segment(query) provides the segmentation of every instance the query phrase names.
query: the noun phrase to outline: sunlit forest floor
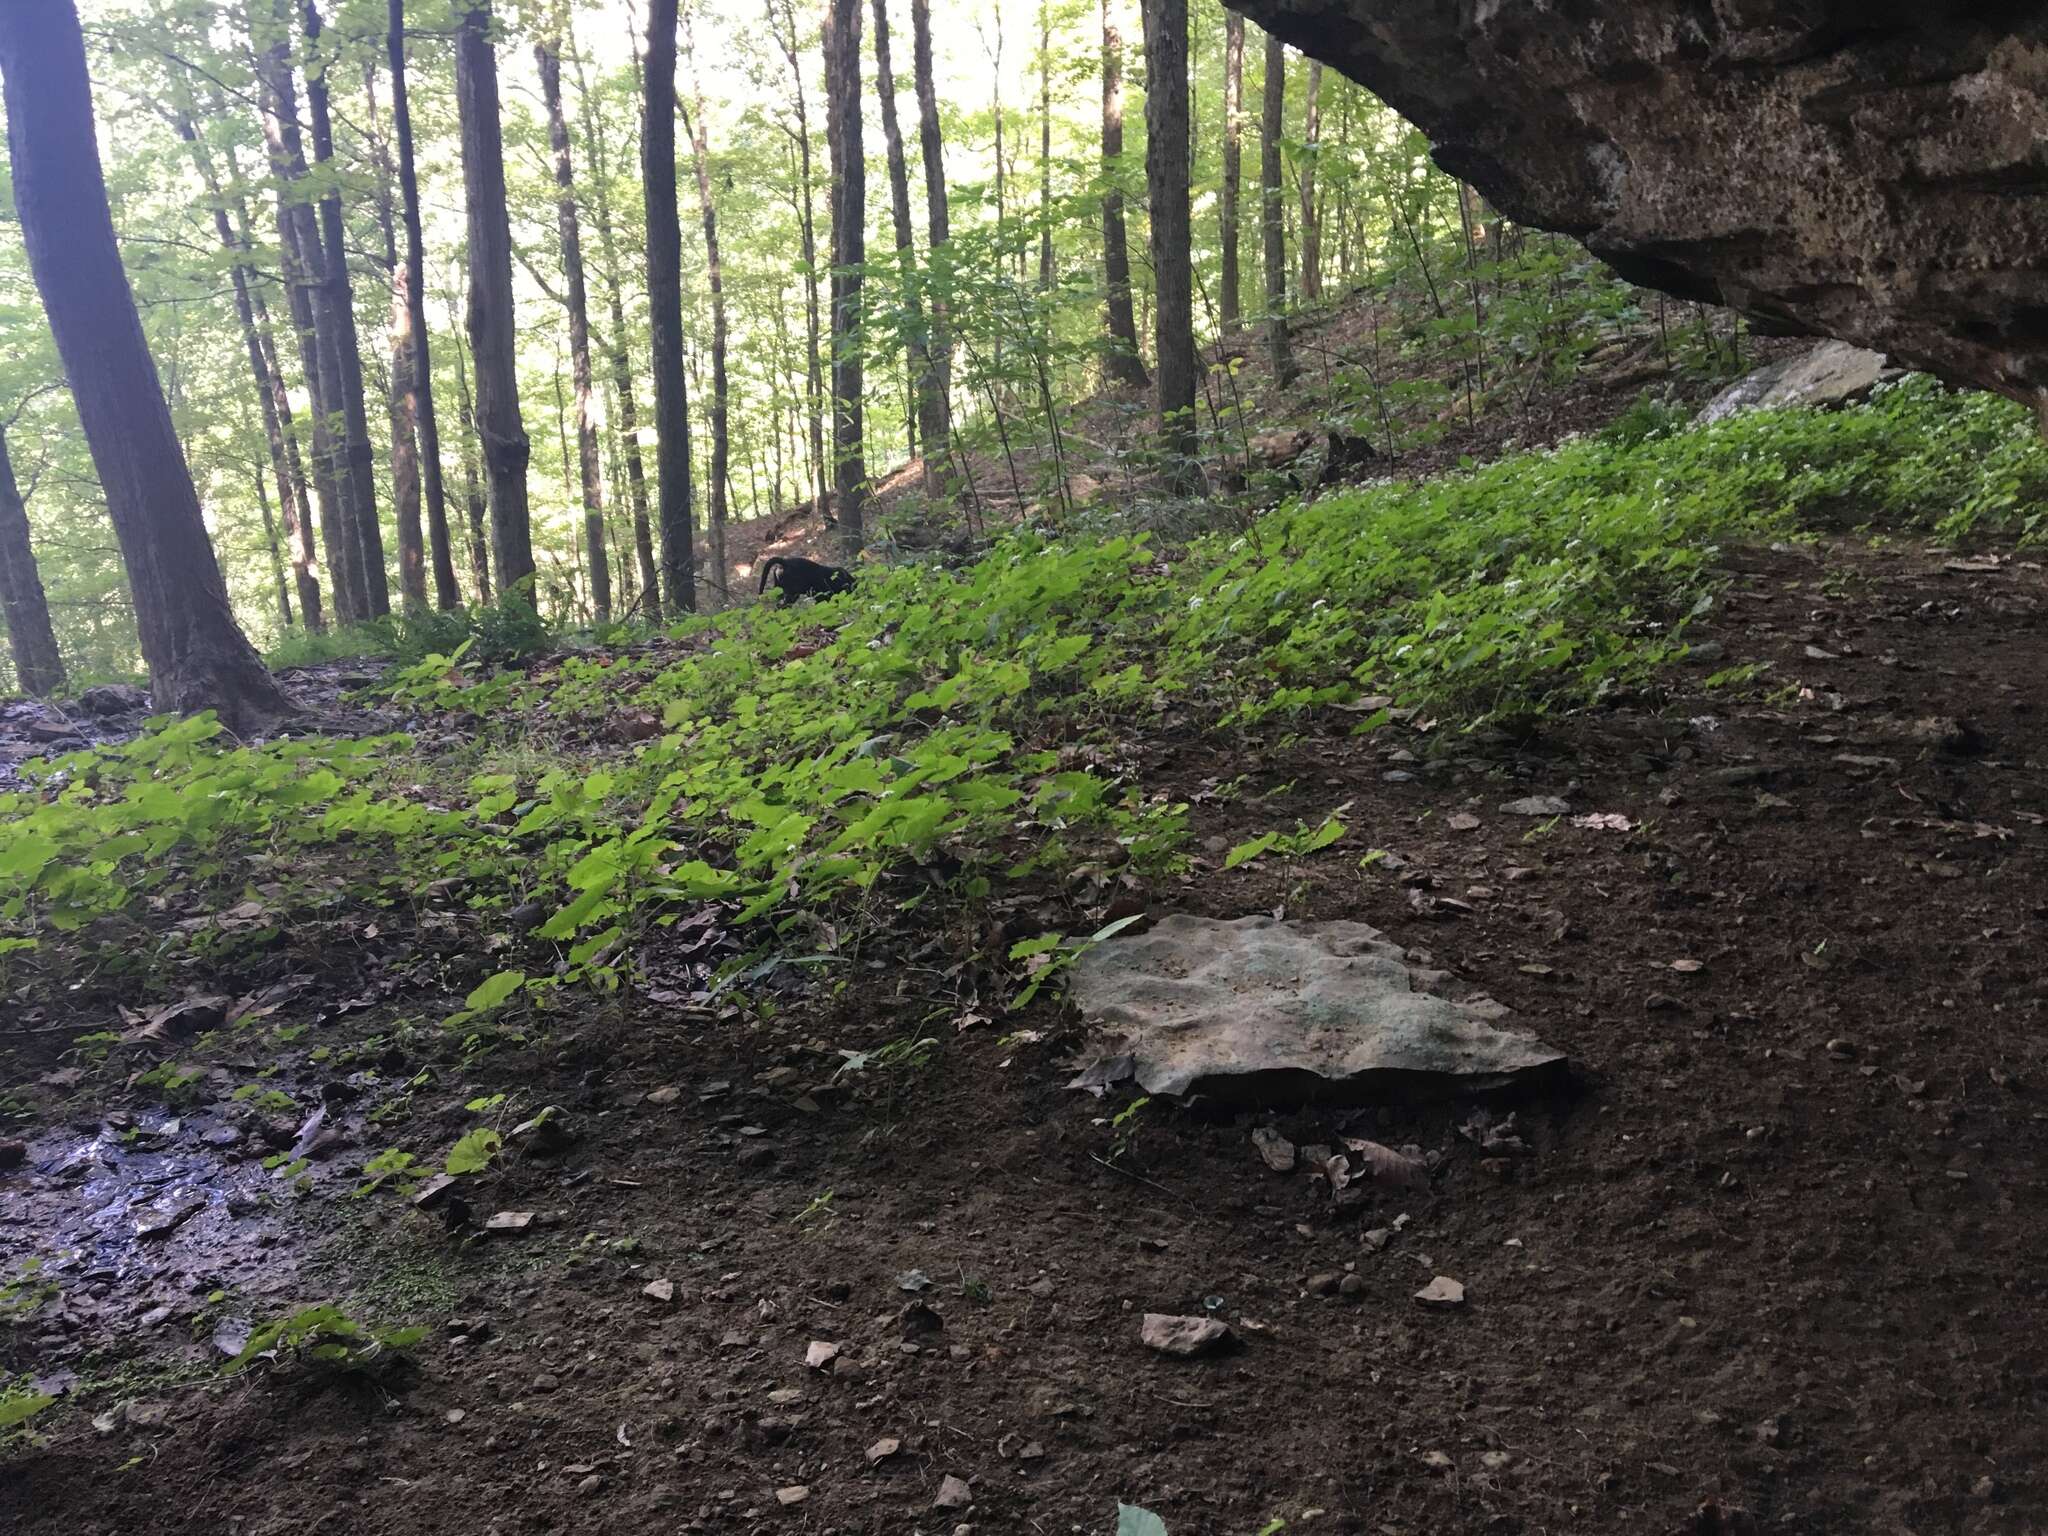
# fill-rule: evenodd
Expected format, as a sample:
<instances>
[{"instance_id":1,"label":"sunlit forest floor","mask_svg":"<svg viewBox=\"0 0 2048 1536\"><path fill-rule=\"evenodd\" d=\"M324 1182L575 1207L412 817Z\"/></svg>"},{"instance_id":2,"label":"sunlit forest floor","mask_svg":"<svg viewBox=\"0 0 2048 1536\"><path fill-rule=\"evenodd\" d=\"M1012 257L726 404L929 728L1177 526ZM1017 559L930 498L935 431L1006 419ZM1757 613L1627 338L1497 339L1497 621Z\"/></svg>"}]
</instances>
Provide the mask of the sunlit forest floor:
<instances>
[{"instance_id":1,"label":"sunlit forest floor","mask_svg":"<svg viewBox=\"0 0 2048 1536\"><path fill-rule=\"evenodd\" d=\"M1576 487L1703 453L1702 485L1759 475L1743 519L1642 505L1627 534L1588 511L1589 565L1532 553L1520 576L1611 671L1446 682L1469 655L1423 662L1396 609L1448 593L1477 604L1520 522L1446 551L1418 593L1363 572L1405 501L1359 501L1358 523L1259 525L1262 555L1137 548L1024 602L1003 574L1099 557L1010 547L959 575L898 573L844 603L539 663L507 694L480 675L331 664L300 677L313 703L410 739L360 768L169 746L138 775L185 798L136 813L147 847L105 859L131 897L41 883L16 912L77 916L9 959L0 1225L8 1370L47 1397L0 1464L0 1524L19 1531L1109 1531L1120 1499L1154 1509L1175 1533L1687 1531L1710 1498L1769 1530L2023 1532L2046 1520L2048 1303L2033 1262L2044 1203L2042 851L2048 804L2043 567L2004 530L1873 529L1865 461L1816 486L1824 451L1882 425L1876 408L1733 436L1612 434L1587 451L1453 476L1386 539L1399 552L1471 518L1572 514ZM1015 941L1169 911L1372 923L1572 1057L1570 1091L1518 1107L1519 1149L1477 1145L1457 1107L1191 1109L1069 1091L1088 1039L1052 984L1020 1008ZM1354 1133L1435 1156L1427 1189L1367 1188L1363 1202L1263 1164L1249 1133L1269 1124L1303 1148ZM927 748L978 768L937 834L892 841L841 803L941 769ZM1427 450L1423 471L1625 417L1636 388L1532 402L1529 425ZM631 902L590 861L628 861L648 764L693 777L657 820L703 862L640 865ZM717 893L824 826L872 865L827 898L820 869ZM1208 1312L1233 1323L1235 1351L1190 1362L1141 1347L1140 1316ZM1317 693L1361 655L1413 711ZM1335 820L1343 836L1225 865L1248 841ZM617 898L590 926L555 932L563 883ZM1186 631L1237 594L1287 626ZM233 836L194 830L206 798L269 809ZM811 735L764 771L739 720ZM1716 595L1672 648L1639 647L1700 590ZM1412 1299L1437 1274L1467 1288L1453 1312ZM887 737L865 720L825 724L888 692ZM1071 644L1083 634L1113 655L1076 679ZM1920 491L1938 518L1957 480L1930 473ZM724 800L704 755L751 776ZM1616 596L1601 573L1672 570ZM1561 797L1557 816L1507 814L1526 796ZM813 752L843 777L805 797ZM375 815L335 786L364 772Z\"/></svg>"}]
</instances>

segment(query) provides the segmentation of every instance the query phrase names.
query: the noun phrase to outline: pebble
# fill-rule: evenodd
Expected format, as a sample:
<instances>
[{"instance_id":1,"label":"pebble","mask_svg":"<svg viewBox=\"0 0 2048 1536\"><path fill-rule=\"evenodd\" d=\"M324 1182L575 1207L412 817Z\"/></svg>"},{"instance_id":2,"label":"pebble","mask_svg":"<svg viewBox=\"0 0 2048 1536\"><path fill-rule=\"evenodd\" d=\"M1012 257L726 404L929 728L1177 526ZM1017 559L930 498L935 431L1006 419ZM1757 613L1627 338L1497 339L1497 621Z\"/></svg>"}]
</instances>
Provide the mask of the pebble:
<instances>
[{"instance_id":1,"label":"pebble","mask_svg":"<svg viewBox=\"0 0 2048 1536\"><path fill-rule=\"evenodd\" d=\"M554 1393L560 1385L558 1378L551 1374L543 1373L535 1377L532 1387L534 1391L544 1394Z\"/></svg>"},{"instance_id":2,"label":"pebble","mask_svg":"<svg viewBox=\"0 0 2048 1536\"><path fill-rule=\"evenodd\" d=\"M1355 1298L1363 1295L1366 1290L1366 1284L1362 1276L1354 1273L1348 1273L1340 1280L1338 1288L1339 1294L1348 1298Z\"/></svg>"},{"instance_id":3,"label":"pebble","mask_svg":"<svg viewBox=\"0 0 2048 1536\"><path fill-rule=\"evenodd\" d=\"M1306 1280L1305 1287L1309 1294L1317 1296L1328 1296L1336 1293L1340 1283L1340 1275L1326 1272L1312 1275Z\"/></svg>"},{"instance_id":4,"label":"pebble","mask_svg":"<svg viewBox=\"0 0 2048 1536\"><path fill-rule=\"evenodd\" d=\"M972 1503L972 1489L966 1481L949 1474L944 1477L938 1492L933 1501L933 1507L943 1509L963 1509Z\"/></svg>"},{"instance_id":5,"label":"pebble","mask_svg":"<svg viewBox=\"0 0 2048 1536\"><path fill-rule=\"evenodd\" d=\"M446 1423L452 1426L461 1424L466 1418L466 1411L457 1407L447 1411L444 1417Z\"/></svg>"}]
</instances>

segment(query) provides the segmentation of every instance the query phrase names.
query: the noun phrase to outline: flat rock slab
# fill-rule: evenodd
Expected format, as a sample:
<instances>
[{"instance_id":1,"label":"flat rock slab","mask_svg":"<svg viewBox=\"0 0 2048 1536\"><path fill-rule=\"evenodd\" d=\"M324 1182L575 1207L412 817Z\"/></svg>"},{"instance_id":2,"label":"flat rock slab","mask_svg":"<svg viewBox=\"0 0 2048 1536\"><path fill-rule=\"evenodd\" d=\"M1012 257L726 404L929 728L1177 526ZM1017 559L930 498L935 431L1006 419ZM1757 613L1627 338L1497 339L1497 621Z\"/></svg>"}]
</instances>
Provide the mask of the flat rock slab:
<instances>
[{"instance_id":1,"label":"flat rock slab","mask_svg":"<svg viewBox=\"0 0 2048 1536\"><path fill-rule=\"evenodd\" d=\"M1727 388L1703 409L1698 422L1708 425L1748 410L1795 407L1822 408L1851 403L1868 395L1879 382L1899 376L1899 371L1889 367L1885 355L1838 341L1827 341L1798 357L1786 359L1757 370Z\"/></svg>"},{"instance_id":2,"label":"flat rock slab","mask_svg":"<svg viewBox=\"0 0 2048 1536\"><path fill-rule=\"evenodd\" d=\"M1562 1080L1568 1059L1532 1036L1499 1028L1479 1016L1479 1010L1433 992L1450 978L1408 965L1400 948L1368 925L1346 922L1294 924L1259 915L1227 921L1175 914L1140 935L1112 939L1087 951L1073 967L1071 995L1083 1014L1112 1040L1070 1087L1097 1088L1130 1076L1148 1094L1200 1093L1234 1100L1427 1099L1516 1087L1536 1091Z\"/></svg>"}]
</instances>

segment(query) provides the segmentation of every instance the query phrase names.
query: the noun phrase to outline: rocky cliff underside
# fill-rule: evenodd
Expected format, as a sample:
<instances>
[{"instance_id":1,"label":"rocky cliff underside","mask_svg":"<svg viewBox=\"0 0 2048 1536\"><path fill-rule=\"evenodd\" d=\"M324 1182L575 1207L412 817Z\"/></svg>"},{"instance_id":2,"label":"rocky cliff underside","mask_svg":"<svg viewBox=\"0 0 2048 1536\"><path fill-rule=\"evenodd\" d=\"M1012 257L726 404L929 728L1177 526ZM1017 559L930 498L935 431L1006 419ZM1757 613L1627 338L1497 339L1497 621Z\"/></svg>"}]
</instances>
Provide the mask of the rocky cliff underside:
<instances>
[{"instance_id":1,"label":"rocky cliff underside","mask_svg":"<svg viewBox=\"0 0 2048 1536\"><path fill-rule=\"evenodd\" d=\"M1768 331L1841 337L1946 377L2040 404L2048 397L2048 8L2038 4L1865 0L1227 0L1263 27L1365 84L1430 135L1439 165L1474 186L1511 219L1577 236L1631 280L1686 297L1731 305Z\"/></svg>"}]
</instances>

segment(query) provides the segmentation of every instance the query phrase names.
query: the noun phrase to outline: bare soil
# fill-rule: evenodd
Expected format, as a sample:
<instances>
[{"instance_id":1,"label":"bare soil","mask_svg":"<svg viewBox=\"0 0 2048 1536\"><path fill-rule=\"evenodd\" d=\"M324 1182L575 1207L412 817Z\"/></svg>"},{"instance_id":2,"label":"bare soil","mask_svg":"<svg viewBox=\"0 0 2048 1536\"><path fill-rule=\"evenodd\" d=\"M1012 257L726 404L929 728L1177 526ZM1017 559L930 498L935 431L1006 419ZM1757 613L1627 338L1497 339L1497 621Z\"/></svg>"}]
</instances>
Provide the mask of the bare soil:
<instances>
[{"instance_id":1,"label":"bare soil","mask_svg":"<svg viewBox=\"0 0 2048 1536\"><path fill-rule=\"evenodd\" d=\"M1368 921L1495 998L1579 1064L1574 1093L1518 1112L1527 1154L1496 1159L1459 1135L1456 1107L1226 1113L1096 1099L1063 1088L1086 1042L1053 1000L1005 1018L981 969L1002 940L924 908L823 966L768 977L774 1011L688 1003L725 941L705 925L666 937L641 995L563 1006L518 1047L466 1062L456 1041L403 1044L395 1015L434 1016L436 959L363 945L298 972L271 1021L307 1024L278 1086L330 1113L307 1196L291 1199L255 1160L293 1130L221 1096L264 1064L232 1059L182 1108L115 1079L46 1086L82 1020L45 1009L0 1033L23 1165L0 1173L0 1257L43 1257L60 1290L0 1334L6 1367L70 1390L0 1462L0 1528L26 1533L1110 1531L1120 1498L1155 1509L1177 1535L1287 1529L1413 1534L1692 1530L1703 1499L1797 1532L2025 1533L2048 1527L2048 1294L2038 1257L2048 1191L2048 1041L2043 1025L2048 731L2036 703L2048 656L2040 567L1841 542L1739 553L1711 634L1726 656L1677 668L1663 689L1505 741L1412 728L1360 738L1337 711L1294 739L1209 739L1168 721L1132 727L1132 765L1192 801L1207 866L1173 889L1017 892L1008 933L1080 927L1120 902L1228 916L1262 910ZM459 1233L388 1192L350 1199L364 1157L388 1144L444 1149L490 1092L561 1107L578 1139L561 1154L513 1156L471 1199L537 1217L516 1236ZM265 1366L223 1379L217 1330L328 1298L367 1321L428 1327L416 1364L374 1377ZM1267 1171L1249 1138L1264 1123L1307 1145L1350 1129L1440 1156L1428 1192L1384 1191L1340 1214L1320 1182ZM1350 837L1310 858L1219 869L1229 845L1349 802ZM1144 1313L1213 1314L1236 1331L1229 1353L1174 1361L1139 1345ZM843 1051L930 1038L927 1063L836 1075ZM1627 829L1503 814L1531 793L1627 820ZM1463 1308L1434 1312L1412 1298L1436 1274L1465 1284ZM204 1205L168 1236L132 1232L196 1189ZM1752 660L1772 669L1745 690L1705 689L1711 671ZM947 1476L968 1484L967 1508L933 1507ZM1313 1294L1311 1277L1350 1275L1354 1293ZM839 1346L829 1371L805 1365L814 1340ZM1210 795L1245 773L1251 798Z\"/></svg>"}]
</instances>

